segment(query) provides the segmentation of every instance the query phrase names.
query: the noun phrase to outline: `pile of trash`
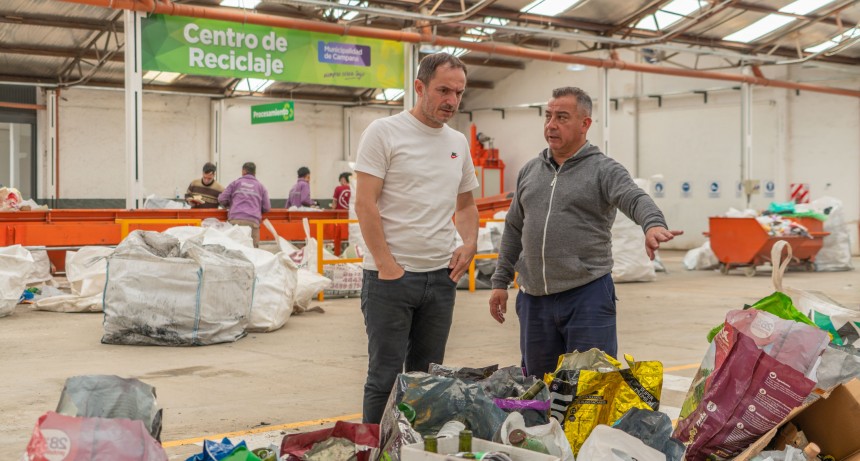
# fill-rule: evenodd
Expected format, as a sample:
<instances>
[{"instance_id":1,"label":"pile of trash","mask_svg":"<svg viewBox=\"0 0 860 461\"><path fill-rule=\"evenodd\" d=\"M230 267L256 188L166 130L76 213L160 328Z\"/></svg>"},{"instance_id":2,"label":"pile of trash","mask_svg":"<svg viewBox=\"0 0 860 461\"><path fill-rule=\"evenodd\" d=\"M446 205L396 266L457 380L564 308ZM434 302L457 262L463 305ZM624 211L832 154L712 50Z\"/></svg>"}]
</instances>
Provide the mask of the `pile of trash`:
<instances>
[{"instance_id":1,"label":"pile of trash","mask_svg":"<svg viewBox=\"0 0 860 461\"><path fill-rule=\"evenodd\" d=\"M115 248L91 246L66 253L67 287L58 288L51 275L51 267L45 250L28 249L18 245L0 248L0 317L11 314L20 302L26 303L31 309L58 312L105 312L103 343L118 344L202 345L239 340L249 332L271 332L283 327L292 314L306 311L315 295L333 285L331 280L315 272L316 242L309 238L307 248L299 250L278 235L271 223L265 222L277 240L279 252L274 252L253 248L249 228L232 225L210 218L199 227L174 227L162 233L134 231ZM353 281L362 270L357 265L344 265ZM340 286L352 292L360 287L360 275L357 286Z\"/></svg>"},{"instance_id":2,"label":"pile of trash","mask_svg":"<svg viewBox=\"0 0 860 461\"><path fill-rule=\"evenodd\" d=\"M808 204L782 203L772 202L766 211L761 212L749 209L742 211L731 208L722 216L736 218L755 218L770 237L802 237L811 238L808 228L797 221L797 218L809 218L823 221L823 231L830 234L823 238L823 246L815 256L814 267L816 271L845 271L854 269L851 259L850 231L844 217L844 207L840 200L830 197L822 197ZM702 246L688 251L682 261L687 270L713 270L719 266L719 261L710 246L710 241L706 240Z\"/></svg>"},{"instance_id":3,"label":"pile of trash","mask_svg":"<svg viewBox=\"0 0 860 461\"><path fill-rule=\"evenodd\" d=\"M31 199L23 200L21 193L17 189L8 187L0 187L0 212L31 211L35 211L48 210L48 206L40 205Z\"/></svg>"}]
</instances>

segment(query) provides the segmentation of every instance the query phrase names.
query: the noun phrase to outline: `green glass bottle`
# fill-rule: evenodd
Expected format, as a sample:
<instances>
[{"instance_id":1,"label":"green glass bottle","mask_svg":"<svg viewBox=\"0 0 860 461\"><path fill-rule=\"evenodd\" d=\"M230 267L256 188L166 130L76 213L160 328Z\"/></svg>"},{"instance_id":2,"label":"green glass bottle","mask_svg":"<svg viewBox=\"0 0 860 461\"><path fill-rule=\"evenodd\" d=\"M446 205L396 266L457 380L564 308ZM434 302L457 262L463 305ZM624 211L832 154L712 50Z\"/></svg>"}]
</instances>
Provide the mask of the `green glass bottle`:
<instances>
[{"instance_id":1,"label":"green glass bottle","mask_svg":"<svg viewBox=\"0 0 860 461\"><path fill-rule=\"evenodd\" d=\"M460 432L459 437L459 445L458 452L472 452L472 430L465 429Z\"/></svg>"},{"instance_id":2,"label":"green glass bottle","mask_svg":"<svg viewBox=\"0 0 860 461\"><path fill-rule=\"evenodd\" d=\"M424 438L424 451L427 452L438 453L438 438L434 435L425 435Z\"/></svg>"}]
</instances>

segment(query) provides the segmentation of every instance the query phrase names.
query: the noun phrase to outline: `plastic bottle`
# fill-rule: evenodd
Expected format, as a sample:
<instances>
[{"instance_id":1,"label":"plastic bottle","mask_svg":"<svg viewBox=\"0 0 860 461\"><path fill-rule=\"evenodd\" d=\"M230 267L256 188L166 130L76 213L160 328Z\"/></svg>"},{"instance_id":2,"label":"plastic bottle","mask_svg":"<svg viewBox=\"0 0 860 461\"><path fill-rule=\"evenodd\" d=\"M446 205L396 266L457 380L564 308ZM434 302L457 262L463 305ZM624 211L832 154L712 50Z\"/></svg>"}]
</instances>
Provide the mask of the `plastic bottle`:
<instances>
[{"instance_id":1,"label":"plastic bottle","mask_svg":"<svg viewBox=\"0 0 860 461\"><path fill-rule=\"evenodd\" d=\"M523 393L519 398L521 400L533 400L537 395L539 393L547 386L543 381L539 380Z\"/></svg>"},{"instance_id":2,"label":"plastic bottle","mask_svg":"<svg viewBox=\"0 0 860 461\"><path fill-rule=\"evenodd\" d=\"M465 424L456 420L452 420L447 422L441 427L436 436L441 439L451 437L449 438L459 437L460 432L465 429Z\"/></svg>"},{"instance_id":3,"label":"plastic bottle","mask_svg":"<svg viewBox=\"0 0 860 461\"><path fill-rule=\"evenodd\" d=\"M818 456L821 452L820 447L814 443L810 443L803 448L803 453L807 461L816 461L819 459Z\"/></svg>"},{"instance_id":4,"label":"plastic bottle","mask_svg":"<svg viewBox=\"0 0 860 461\"><path fill-rule=\"evenodd\" d=\"M472 431L467 429L463 429L459 434L459 445L458 452L472 452Z\"/></svg>"},{"instance_id":5,"label":"plastic bottle","mask_svg":"<svg viewBox=\"0 0 860 461\"><path fill-rule=\"evenodd\" d=\"M405 402L398 403L398 409L408 421L411 426L416 418L416 412L414 408L409 404Z\"/></svg>"},{"instance_id":6,"label":"plastic bottle","mask_svg":"<svg viewBox=\"0 0 860 461\"><path fill-rule=\"evenodd\" d=\"M424 451L427 452L438 453L438 440L436 436L430 435L426 435L424 438Z\"/></svg>"},{"instance_id":7,"label":"plastic bottle","mask_svg":"<svg viewBox=\"0 0 860 461\"><path fill-rule=\"evenodd\" d=\"M526 432L520 429L513 429L508 436L508 440L511 444L513 446L526 449L532 451L546 454L550 454L544 443L540 439L528 436Z\"/></svg>"}]
</instances>

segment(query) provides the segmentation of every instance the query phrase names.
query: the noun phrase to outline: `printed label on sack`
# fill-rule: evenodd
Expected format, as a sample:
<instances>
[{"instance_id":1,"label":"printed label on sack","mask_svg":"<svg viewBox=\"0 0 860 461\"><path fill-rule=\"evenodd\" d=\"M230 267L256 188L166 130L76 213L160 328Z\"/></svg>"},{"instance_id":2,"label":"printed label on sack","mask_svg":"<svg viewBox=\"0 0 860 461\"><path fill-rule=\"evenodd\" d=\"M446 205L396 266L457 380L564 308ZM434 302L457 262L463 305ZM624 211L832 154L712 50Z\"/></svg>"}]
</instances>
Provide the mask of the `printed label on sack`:
<instances>
[{"instance_id":1,"label":"printed label on sack","mask_svg":"<svg viewBox=\"0 0 860 461\"><path fill-rule=\"evenodd\" d=\"M50 461L64 461L69 454L71 449L71 441L69 436L64 431L56 429L42 429L41 431L46 443L47 448L44 457Z\"/></svg>"},{"instance_id":2,"label":"printed label on sack","mask_svg":"<svg viewBox=\"0 0 860 461\"><path fill-rule=\"evenodd\" d=\"M768 338L773 334L776 324L774 319L767 318L763 315L757 315L750 326L750 331L755 337L762 338Z\"/></svg>"}]
</instances>

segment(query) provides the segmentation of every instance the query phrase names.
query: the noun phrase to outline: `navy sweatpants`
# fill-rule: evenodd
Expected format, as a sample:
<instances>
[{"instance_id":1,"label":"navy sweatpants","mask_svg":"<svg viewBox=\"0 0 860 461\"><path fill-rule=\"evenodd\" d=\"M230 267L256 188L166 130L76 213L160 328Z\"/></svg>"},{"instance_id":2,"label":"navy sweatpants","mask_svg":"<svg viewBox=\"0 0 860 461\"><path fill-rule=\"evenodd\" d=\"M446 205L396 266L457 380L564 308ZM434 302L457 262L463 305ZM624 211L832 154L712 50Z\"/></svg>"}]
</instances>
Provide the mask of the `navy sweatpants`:
<instances>
[{"instance_id":1,"label":"navy sweatpants","mask_svg":"<svg viewBox=\"0 0 860 461\"><path fill-rule=\"evenodd\" d=\"M616 310L615 288L610 273L585 285L562 292L543 296L533 296L519 291L516 302L516 310L520 324L520 348L526 373L540 378L556 369L558 358L562 354L575 351L584 352L592 348L597 348L616 358L617 351Z\"/></svg>"}]
</instances>

